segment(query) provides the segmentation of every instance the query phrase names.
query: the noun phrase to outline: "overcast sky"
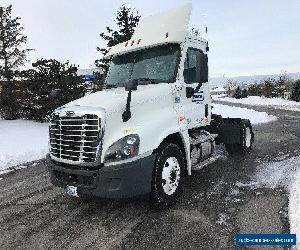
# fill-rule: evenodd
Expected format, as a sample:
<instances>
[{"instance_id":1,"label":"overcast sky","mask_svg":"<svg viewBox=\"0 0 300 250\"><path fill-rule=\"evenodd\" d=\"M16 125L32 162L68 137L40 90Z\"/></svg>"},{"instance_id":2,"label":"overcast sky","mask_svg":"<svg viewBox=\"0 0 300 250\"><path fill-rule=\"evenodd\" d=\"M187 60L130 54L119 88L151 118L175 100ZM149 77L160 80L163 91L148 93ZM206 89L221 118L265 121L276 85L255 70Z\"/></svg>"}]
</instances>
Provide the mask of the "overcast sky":
<instances>
[{"instance_id":1,"label":"overcast sky","mask_svg":"<svg viewBox=\"0 0 300 250\"><path fill-rule=\"evenodd\" d=\"M232 76L279 73L283 71L294 72L300 72L300 0L260 0L242 1L206 0L198 1L169 0L125 1L113 0L107 1L95 0L2 0L0 5L7 5L11 3L14 7L13 14L21 17L25 32L28 37L28 47L36 49L30 55L31 61L40 58L56 58L63 61L67 60L83 68L93 67L94 60L101 55L96 51L96 47L102 44L99 34L105 29L105 25L112 25L115 11L123 3L135 8L143 16L167 10L192 1L193 11L191 20L192 26L203 26L208 25L210 48L209 62L210 66L210 75L215 77L220 76Z\"/></svg>"}]
</instances>

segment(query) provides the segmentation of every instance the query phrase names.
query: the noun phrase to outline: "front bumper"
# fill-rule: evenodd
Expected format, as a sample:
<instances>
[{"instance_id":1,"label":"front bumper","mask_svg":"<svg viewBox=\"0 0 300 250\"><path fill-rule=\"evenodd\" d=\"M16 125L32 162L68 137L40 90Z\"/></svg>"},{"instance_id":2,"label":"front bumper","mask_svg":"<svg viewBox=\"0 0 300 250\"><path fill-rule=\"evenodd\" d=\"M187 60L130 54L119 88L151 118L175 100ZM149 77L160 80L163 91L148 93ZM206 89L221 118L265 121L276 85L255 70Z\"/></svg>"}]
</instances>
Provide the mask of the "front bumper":
<instances>
[{"instance_id":1,"label":"front bumper","mask_svg":"<svg viewBox=\"0 0 300 250\"><path fill-rule=\"evenodd\" d=\"M151 155L147 157L139 159L135 161L111 166L104 166L98 169L81 169L77 167L52 161L48 154L47 159L47 163L50 174L50 178L53 185L65 188L68 186L76 186L78 189L78 194L90 195L105 198L128 198L150 193L151 191L152 172L154 167L155 155Z\"/></svg>"}]
</instances>

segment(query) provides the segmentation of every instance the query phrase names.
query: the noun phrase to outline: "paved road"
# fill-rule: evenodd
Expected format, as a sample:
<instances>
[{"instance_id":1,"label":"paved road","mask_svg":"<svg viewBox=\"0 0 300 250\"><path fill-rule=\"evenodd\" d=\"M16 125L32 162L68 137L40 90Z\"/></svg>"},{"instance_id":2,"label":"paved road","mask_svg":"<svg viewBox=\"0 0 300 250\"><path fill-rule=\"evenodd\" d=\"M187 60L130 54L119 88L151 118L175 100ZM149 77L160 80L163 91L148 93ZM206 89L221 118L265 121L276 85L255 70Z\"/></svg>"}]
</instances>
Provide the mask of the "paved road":
<instances>
[{"instance_id":1,"label":"paved road","mask_svg":"<svg viewBox=\"0 0 300 250\"><path fill-rule=\"evenodd\" d=\"M236 185L240 182L245 183L250 181L259 162L270 161L280 153L294 155L299 155L300 120L299 113L269 109L266 111L279 117L278 121L254 127L255 133L255 144L251 153L244 156L235 156L226 160L221 160L193 174L187 181L184 194L173 208L166 210L156 210L150 207L147 199L120 201L105 200L89 201L68 198L63 190L52 186L43 161L27 168L16 171L5 176L0 182L0 249L99 249L158 249L165 248L182 249L186 248L197 249L234 249L234 234L239 233L288 233L289 224L286 216L288 200L286 192L280 189L276 190L261 189L257 190L252 190L245 186ZM261 111L265 108L253 108Z\"/></svg>"}]
</instances>

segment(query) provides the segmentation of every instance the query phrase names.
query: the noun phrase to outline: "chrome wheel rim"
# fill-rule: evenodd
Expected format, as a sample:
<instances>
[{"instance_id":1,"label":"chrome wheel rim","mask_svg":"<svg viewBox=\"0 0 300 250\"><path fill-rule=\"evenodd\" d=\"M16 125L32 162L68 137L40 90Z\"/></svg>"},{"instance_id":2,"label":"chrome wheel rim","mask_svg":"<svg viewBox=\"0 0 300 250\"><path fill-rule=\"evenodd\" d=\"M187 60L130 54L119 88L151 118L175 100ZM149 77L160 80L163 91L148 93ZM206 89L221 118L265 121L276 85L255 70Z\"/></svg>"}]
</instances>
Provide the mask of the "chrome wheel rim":
<instances>
[{"instance_id":1,"label":"chrome wheel rim","mask_svg":"<svg viewBox=\"0 0 300 250\"><path fill-rule=\"evenodd\" d=\"M169 157L165 162L163 167L162 176L162 185L164 192L168 195L172 195L176 190L179 184L180 176L180 166L177 159L174 157Z\"/></svg>"}]
</instances>

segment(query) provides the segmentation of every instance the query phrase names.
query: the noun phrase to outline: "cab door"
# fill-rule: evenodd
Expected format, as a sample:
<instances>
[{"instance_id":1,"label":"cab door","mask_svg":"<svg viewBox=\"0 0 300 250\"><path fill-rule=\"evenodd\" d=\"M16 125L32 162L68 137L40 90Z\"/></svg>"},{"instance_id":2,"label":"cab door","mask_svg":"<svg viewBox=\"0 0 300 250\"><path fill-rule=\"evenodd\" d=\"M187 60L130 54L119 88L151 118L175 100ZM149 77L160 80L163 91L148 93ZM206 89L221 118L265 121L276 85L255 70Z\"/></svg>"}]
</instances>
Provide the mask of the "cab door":
<instances>
[{"instance_id":1,"label":"cab door","mask_svg":"<svg viewBox=\"0 0 300 250\"><path fill-rule=\"evenodd\" d=\"M184 65L184 69L183 73L185 93L183 105L186 122L189 129L196 127L208 125L208 123L210 116L210 99L208 81L208 62L207 55L203 53L200 49L188 48Z\"/></svg>"}]
</instances>

